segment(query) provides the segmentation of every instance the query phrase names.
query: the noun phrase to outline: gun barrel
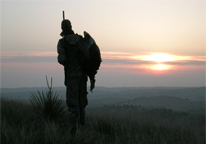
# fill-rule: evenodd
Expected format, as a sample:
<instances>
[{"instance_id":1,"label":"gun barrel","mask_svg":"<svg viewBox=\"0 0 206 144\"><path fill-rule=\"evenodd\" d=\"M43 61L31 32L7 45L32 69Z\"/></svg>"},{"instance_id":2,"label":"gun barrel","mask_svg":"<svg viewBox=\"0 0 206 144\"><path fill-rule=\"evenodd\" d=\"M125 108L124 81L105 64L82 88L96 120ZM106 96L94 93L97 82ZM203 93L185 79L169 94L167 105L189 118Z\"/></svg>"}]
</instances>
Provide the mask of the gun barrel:
<instances>
[{"instance_id":1,"label":"gun barrel","mask_svg":"<svg viewBox=\"0 0 206 144\"><path fill-rule=\"evenodd\" d=\"M64 10L63 12L63 21L65 19Z\"/></svg>"}]
</instances>

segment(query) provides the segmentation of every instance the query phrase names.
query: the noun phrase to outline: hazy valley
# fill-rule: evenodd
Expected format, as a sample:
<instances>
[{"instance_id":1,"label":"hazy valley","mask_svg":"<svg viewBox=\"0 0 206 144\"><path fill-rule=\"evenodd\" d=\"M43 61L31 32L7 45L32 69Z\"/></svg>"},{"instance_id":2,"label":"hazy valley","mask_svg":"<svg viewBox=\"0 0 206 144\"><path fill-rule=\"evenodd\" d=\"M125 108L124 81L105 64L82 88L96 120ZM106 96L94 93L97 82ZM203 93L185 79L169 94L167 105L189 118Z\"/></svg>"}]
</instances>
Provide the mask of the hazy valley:
<instances>
[{"instance_id":1,"label":"hazy valley","mask_svg":"<svg viewBox=\"0 0 206 144\"><path fill-rule=\"evenodd\" d=\"M96 87L92 94L88 89L88 99L89 103L88 107L92 107L111 106L113 105L118 106L122 106L126 105L142 107L151 109L156 108L162 108L171 109L177 111L181 111L193 113L204 114L205 112L205 87L196 87L192 88L186 87L130 87L128 88L124 87L116 88ZM4 97L8 99L19 100L29 102L30 98L32 92L36 92L38 90L43 91L47 90L46 86L41 88L15 88L11 89L7 88L1 88L1 97ZM58 92L59 96L62 100L65 100L66 87L56 87L52 89Z\"/></svg>"},{"instance_id":2,"label":"hazy valley","mask_svg":"<svg viewBox=\"0 0 206 144\"><path fill-rule=\"evenodd\" d=\"M71 144L81 143L90 144L102 143L103 144L111 144L115 143L120 144L148 143L157 144L190 144L205 144L205 87L191 88L167 87L158 87L126 88L113 88L97 87L92 94L90 91L88 95L89 104L86 110L86 128L78 130L76 137ZM44 109L40 109L43 107L33 107L29 102L32 92L43 91L49 90L45 87L43 88L27 88L5 89L1 89L1 113L2 119L1 124L2 130L1 137L2 143L28 143L32 144L47 143L56 144L60 143L65 144L69 143L68 135L69 135L68 129L70 126L68 122L68 115L66 107L54 115L57 119L48 119L44 117L60 109L49 108L49 112ZM63 105L65 104L65 87L60 87L52 89L58 93ZM34 108L38 108L38 114L34 116ZM44 104L43 108L46 108Z\"/></svg>"}]
</instances>

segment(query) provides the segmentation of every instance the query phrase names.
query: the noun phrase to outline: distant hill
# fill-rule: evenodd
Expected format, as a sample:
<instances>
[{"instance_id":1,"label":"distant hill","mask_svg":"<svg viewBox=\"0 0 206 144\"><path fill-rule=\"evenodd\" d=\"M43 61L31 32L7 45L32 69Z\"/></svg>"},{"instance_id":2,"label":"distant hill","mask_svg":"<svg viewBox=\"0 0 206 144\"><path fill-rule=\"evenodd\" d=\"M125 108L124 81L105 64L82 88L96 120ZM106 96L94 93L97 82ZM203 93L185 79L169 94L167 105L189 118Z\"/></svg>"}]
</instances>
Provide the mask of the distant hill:
<instances>
[{"instance_id":1,"label":"distant hill","mask_svg":"<svg viewBox=\"0 0 206 144\"><path fill-rule=\"evenodd\" d=\"M103 99L112 97L115 98L132 99L142 97L167 96L177 97L187 99L194 101L205 101L206 87L178 87L120 87L114 88L100 87L96 87L93 93L89 92L88 96L89 98L94 99ZM1 88L0 91L2 96L10 97L20 99L26 99L31 96L31 92L35 92L38 90L42 91L43 90L48 90L48 88L46 87L36 87L32 88ZM66 91L66 87L54 87L53 90L58 92L60 96L65 96ZM89 87L88 90L89 91Z\"/></svg>"},{"instance_id":2,"label":"distant hill","mask_svg":"<svg viewBox=\"0 0 206 144\"><path fill-rule=\"evenodd\" d=\"M181 111L200 110L205 109L205 87L196 87L192 88L184 87L122 87L112 88L100 87L96 87L93 92L94 93L89 92L89 87L88 92L89 107L98 107L106 105L132 105L145 107L150 108L166 108ZM18 100L29 101L32 92L36 92L37 90L44 91L48 90L47 86L39 88L37 87L35 88L13 88L15 89L3 88L1 90L1 97ZM62 100L65 100L66 88L64 87L56 87L52 89L58 92L59 96Z\"/></svg>"},{"instance_id":3,"label":"distant hill","mask_svg":"<svg viewBox=\"0 0 206 144\"><path fill-rule=\"evenodd\" d=\"M205 101L189 101L191 100L176 97L168 96L156 96L154 97L146 97L138 98L131 100L118 103L116 104L119 105L133 105L145 107L150 108L163 108L172 109L178 111L190 111L192 109L198 110L201 109L205 109Z\"/></svg>"},{"instance_id":4,"label":"distant hill","mask_svg":"<svg viewBox=\"0 0 206 144\"><path fill-rule=\"evenodd\" d=\"M31 88L1 88L0 90L1 94L1 98L2 97L9 99L13 99L27 101L30 99L31 95L31 93L36 92L39 90L40 91L46 91L49 89L46 87L35 87ZM62 97L62 99L64 99L63 96L63 92L65 95L66 91L65 93L65 88L63 87L55 87L57 88L53 88L53 90L59 92L57 93L62 93L58 96Z\"/></svg>"}]
</instances>

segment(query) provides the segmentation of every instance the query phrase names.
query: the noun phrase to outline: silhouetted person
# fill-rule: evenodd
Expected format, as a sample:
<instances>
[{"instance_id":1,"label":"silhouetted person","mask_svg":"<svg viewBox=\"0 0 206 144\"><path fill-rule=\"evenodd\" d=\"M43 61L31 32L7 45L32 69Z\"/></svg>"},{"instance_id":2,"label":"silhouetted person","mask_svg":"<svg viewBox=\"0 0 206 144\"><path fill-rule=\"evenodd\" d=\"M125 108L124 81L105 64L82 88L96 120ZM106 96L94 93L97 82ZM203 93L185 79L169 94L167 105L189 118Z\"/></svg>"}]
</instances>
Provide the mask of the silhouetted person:
<instances>
[{"instance_id":1,"label":"silhouetted person","mask_svg":"<svg viewBox=\"0 0 206 144\"><path fill-rule=\"evenodd\" d=\"M85 108L88 103L87 96L87 77L89 77L91 85L90 90L94 89L95 85L95 74L96 74L101 62L101 58L100 54L99 49L92 37L88 33L84 32L84 38L80 35L73 33L71 22L68 20L63 20L61 24L62 31L60 35L64 38L59 40L57 47L58 57L58 62L64 66L65 74L65 86L67 87L66 92L66 103L68 108L70 124L70 128L69 129L72 135L75 134L76 130L79 126L83 126L85 123Z\"/></svg>"}]
</instances>

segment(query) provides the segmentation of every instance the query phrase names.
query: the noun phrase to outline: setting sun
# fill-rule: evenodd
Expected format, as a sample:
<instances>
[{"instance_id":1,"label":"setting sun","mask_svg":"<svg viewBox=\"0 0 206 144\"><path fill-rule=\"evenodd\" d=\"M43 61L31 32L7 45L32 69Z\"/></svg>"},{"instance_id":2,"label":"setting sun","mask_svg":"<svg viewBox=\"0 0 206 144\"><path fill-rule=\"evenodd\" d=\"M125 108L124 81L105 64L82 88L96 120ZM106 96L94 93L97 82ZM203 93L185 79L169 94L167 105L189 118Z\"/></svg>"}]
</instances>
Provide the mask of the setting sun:
<instances>
[{"instance_id":1,"label":"setting sun","mask_svg":"<svg viewBox=\"0 0 206 144\"><path fill-rule=\"evenodd\" d=\"M165 71L171 69L172 69L173 66L164 64L152 64L154 65L149 65L143 66L144 68L149 69L155 71Z\"/></svg>"},{"instance_id":2,"label":"setting sun","mask_svg":"<svg viewBox=\"0 0 206 144\"><path fill-rule=\"evenodd\" d=\"M159 71L163 70L167 70L171 68L171 66L163 64L157 64L150 67L152 70L159 70Z\"/></svg>"},{"instance_id":3,"label":"setting sun","mask_svg":"<svg viewBox=\"0 0 206 144\"><path fill-rule=\"evenodd\" d=\"M156 53L158 54L154 54L148 55L143 57L143 60L150 61L161 62L170 61L174 61L175 59L173 55L166 54L162 53Z\"/></svg>"}]
</instances>

